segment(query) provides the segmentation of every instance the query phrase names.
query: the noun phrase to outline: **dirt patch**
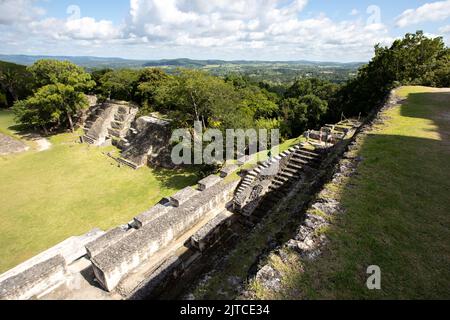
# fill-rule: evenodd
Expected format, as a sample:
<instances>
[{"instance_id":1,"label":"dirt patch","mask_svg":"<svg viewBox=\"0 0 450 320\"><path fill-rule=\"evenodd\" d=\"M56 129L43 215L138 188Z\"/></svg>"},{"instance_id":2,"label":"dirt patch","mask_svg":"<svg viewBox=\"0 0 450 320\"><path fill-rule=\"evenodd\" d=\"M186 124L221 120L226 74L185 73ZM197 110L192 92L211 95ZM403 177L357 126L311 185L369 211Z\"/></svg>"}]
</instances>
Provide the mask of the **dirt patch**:
<instances>
[{"instance_id":1,"label":"dirt patch","mask_svg":"<svg viewBox=\"0 0 450 320\"><path fill-rule=\"evenodd\" d=\"M37 143L38 152L44 151L50 149L52 145L48 139L44 138L40 138L34 141Z\"/></svg>"},{"instance_id":2,"label":"dirt patch","mask_svg":"<svg viewBox=\"0 0 450 320\"><path fill-rule=\"evenodd\" d=\"M36 151L39 152L41 152L50 149L52 145L50 141L46 138L43 137L37 133L28 133L21 136L25 139L29 141L33 141L36 145Z\"/></svg>"},{"instance_id":3,"label":"dirt patch","mask_svg":"<svg viewBox=\"0 0 450 320\"><path fill-rule=\"evenodd\" d=\"M20 153L28 150L29 148L28 146L19 140L15 139L11 137L0 133L0 156L3 155L7 155L16 153Z\"/></svg>"}]
</instances>

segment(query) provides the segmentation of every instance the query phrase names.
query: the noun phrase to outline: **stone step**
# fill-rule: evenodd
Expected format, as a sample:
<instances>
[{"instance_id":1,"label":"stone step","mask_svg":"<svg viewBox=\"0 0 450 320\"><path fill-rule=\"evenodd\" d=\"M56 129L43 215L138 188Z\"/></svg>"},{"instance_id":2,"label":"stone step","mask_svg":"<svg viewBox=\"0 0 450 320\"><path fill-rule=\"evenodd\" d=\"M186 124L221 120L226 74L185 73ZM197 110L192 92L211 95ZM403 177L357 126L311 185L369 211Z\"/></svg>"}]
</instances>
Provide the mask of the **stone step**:
<instances>
[{"instance_id":1,"label":"stone step","mask_svg":"<svg viewBox=\"0 0 450 320\"><path fill-rule=\"evenodd\" d=\"M309 162L301 159L299 158L291 158L291 160L290 161L295 163L298 164L305 165L309 165Z\"/></svg>"},{"instance_id":2,"label":"stone step","mask_svg":"<svg viewBox=\"0 0 450 320\"><path fill-rule=\"evenodd\" d=\"M285 182L277 180L275 180L272 182L272 186L281 187L285 185Z\"/></svg>"},{"instance_id":3,"label":"stone step","mask_svg":"<svg viewBox=\"0 0 450 320\"><path fill-rule=\"evenodd\" d=\"M93 144L97 143L95 142L97 141L93 138L87 135L84 135L82 138L84 143Z\"/></svg>"},{"instance_id":4,"label":"stone step","mask_svg":"<svg viewBox=\"0 0 450 320\"><path fill-rule=\"evenodd\" d=\"M125 165L135 170L136 170L140 167L139 166L123 158L117 158L116 160L121 164Z\"/></svg>"},{"instance_id":5,"label":"stone step","mask_svg":"<svg viewBox=\"0 0 450 320\"><path fill-rule=\"evenodd\" d=\"M283 170L283 172L294 175L294 176L298 176L299 174L300 169L295 169L287 167Z\"/></svg>"},{"instance_id":6,"label":"stone step","mask_svg":"<svg viewBox=\"0 0 450 320\"><path fill-rule=\"evenodd\" d=\"M319 157L321 156L317 153L310 150L309 150L302 148L300 149L298 149L296 153L299 153L304 154L308 156L315 157Z\"/></svg>"},{"instance_id":7,"label":"stone step","mask_svg":"<svg viewBox=\"0 0 450 320\"><path fill-rule=\"evenodd\" d=\"M292 156L295 158L300 158L305 160L314 161L319 161L319 158L317 157L306 154L300 153L296 153Z\"/></svg>"},{"instance_id":8,"label":"stone step","mask_svg":"<svg viewBox=\"0 0 450 320\"><path fill-rule=\"evenodd\" d=\"M291 162L287 165L287 169L291 169L300 171L303 170L303 166L298 165L295 163Z\"/></svg>"},{"instance_id":9,"label":"stone step","mask_svg":"<svg viewBox=\"0 0 450 320\"><path fill-rule=\"evenodd\" d=\"M280 175L277 175L274 179L273 181L277 181L283 183L283 184L290 180L291 179Z\"/></svg>"},{"instance_id":10,"label":"stone step","mask_svg":"<svg viewBox=\"0 0 450 320\"><path fill-rule=\"evenodd\" d=\"M288 179L288 180L297 178L298 176L298 175L287 172L283 172L279 174L279 176L284 178Z\"/></svg>"}]
</instances>

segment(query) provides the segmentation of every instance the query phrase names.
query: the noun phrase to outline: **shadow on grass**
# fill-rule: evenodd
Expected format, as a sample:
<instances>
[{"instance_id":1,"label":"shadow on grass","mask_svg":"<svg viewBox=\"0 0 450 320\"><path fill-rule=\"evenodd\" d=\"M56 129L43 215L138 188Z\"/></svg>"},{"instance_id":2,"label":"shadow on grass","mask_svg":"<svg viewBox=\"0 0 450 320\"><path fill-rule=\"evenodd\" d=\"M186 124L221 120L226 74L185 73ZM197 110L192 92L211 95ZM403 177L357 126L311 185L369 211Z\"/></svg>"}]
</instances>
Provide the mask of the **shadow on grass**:
<instances>
[{"instance_id":1,"label":"shadow on grass","mask_svg":"<svg viewBox=\"0 0 450 320\"><path fill-rule=\"evenodd\" d=\"M194 168L188 168L186 169L154 169L153 172L158 181L160 181L161 185L165 188L170 189L182 189L188 186L192 186L196 184L199 179L198 170Z\"/></svg>"}]
</instances>

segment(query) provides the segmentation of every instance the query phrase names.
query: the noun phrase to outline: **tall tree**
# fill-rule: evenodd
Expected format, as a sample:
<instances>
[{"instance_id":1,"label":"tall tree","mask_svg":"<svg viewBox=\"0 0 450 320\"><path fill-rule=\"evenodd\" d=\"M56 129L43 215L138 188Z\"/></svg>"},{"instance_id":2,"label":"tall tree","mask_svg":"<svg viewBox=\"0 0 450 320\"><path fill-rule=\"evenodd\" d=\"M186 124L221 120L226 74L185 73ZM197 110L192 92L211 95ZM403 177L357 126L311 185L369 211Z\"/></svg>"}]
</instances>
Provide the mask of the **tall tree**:
<instances>
[{"instance_id":1,"label":"tall tree","mask_svg":"<svg viewBox=\"0 0 450 320\"><path fill-rule=\"evenodd\" d=\"M30 73L34 76L34 81L37 88L34 95L25 100L17 101L13 107L17 120L21 123L30 126L42 128L46 133L54 128L68 127L73 133L74 129L74 117L81 110L88 106L87 100L83 92L92 89L95 84L91 79L90 75L81 68L67 61L45 60L40 60L29 68Z\"/></svg>"}]
</instances>

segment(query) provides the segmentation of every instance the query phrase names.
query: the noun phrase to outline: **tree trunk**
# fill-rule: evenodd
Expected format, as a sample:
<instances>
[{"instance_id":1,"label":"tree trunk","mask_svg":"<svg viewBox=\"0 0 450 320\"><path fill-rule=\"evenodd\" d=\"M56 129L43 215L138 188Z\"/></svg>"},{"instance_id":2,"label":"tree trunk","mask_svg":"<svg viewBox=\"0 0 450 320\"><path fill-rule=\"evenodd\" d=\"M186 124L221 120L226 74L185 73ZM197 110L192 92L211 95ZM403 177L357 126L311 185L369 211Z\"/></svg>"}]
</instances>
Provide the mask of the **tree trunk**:
<instances>
[{"instance_id":1,"label":"tree trunk","mask_svg":"<svg viewBox=\"0 0 450 320\"><path fill-rule=\"evenodd\" d=\"M190 92L190 97L193 104L195 115L197 121L200 122L200 116L199 114L197 105L194 97L192 92Z\"/></svg>"},{"instance_id":2,"label":"tree trunk","mask_svg":"<svg viewBox=\"0 0 450 320\"><path fill-rule=\"evenodd\" d=\"M67 112L67 116L69 121L70 127L72 134L74 131L74 129L72 117L70 113L71 112Z\"/></svg>"},{"instance_id":3,"label":"tree trunk","mask_svg":"<svg viewBox=\"0 0 450 320\"><path fill-rule=\"evenodd\" d=\"M45 125L42 125L43 130L46 136L48 136L48 131Z\"/></svg>"}]
</instances>

